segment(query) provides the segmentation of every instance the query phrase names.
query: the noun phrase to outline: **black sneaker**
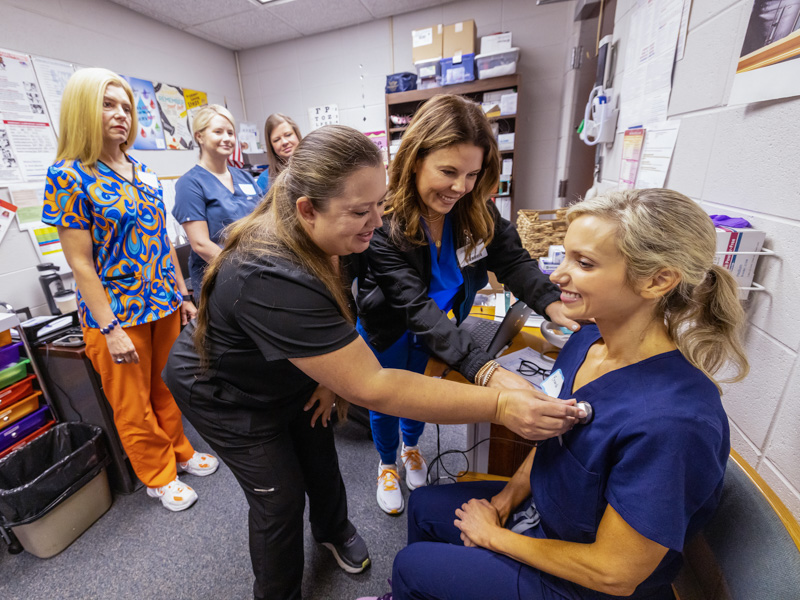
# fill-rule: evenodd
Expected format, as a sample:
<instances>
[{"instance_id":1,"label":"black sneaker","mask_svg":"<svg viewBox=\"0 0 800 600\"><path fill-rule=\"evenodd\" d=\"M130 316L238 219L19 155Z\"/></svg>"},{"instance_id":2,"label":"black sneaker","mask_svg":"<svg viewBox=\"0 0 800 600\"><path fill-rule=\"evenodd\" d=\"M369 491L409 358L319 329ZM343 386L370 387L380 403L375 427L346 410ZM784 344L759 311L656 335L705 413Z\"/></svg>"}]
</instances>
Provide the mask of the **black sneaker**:
<instances>
[{"instance_id":1,"label":"black sneaker","mask_svg":"<svg viewBox=\"0 0 800 600\"><path fill-rule=\"evenodd\" d=\"M321 543L332 552L334 557L341 568L349 573L360 573L366 569L370 564L370 560L366 544L359 534L355 533L352 537L342 544Z\"/></svg>"}]
</instances>

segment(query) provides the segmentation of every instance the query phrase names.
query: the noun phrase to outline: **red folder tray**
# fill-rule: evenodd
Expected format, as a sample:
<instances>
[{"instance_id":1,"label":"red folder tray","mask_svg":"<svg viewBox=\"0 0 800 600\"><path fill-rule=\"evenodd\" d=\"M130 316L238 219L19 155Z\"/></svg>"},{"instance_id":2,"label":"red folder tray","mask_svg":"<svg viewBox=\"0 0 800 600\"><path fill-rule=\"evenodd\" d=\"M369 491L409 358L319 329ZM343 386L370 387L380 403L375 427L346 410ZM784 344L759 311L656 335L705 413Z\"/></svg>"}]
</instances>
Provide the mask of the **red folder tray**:
<instances>
[{"instance_id":1,"label":"red folder tray","mask_svg":"<svg viewBox=\"0 0 800 600\"><path fill-rule=\"evenodd\" d=\"M55 421L51 420L42 427L36 430L6 449L0 452L0 458L5 456L26 443L27 443L38 437L47 431L55 425Z\"/></svg>"},{"instance_id":2,"label":"red folder tray","mask_svg":"<svg viewBox=\"0 0 800 600\"><path fill-rule=\"evenodd\" d=\"M35 378L33 374L18 382L0 390L0 409L4 408L32 394L33 392L33 382Z\"/></svg>"}]
</instances>

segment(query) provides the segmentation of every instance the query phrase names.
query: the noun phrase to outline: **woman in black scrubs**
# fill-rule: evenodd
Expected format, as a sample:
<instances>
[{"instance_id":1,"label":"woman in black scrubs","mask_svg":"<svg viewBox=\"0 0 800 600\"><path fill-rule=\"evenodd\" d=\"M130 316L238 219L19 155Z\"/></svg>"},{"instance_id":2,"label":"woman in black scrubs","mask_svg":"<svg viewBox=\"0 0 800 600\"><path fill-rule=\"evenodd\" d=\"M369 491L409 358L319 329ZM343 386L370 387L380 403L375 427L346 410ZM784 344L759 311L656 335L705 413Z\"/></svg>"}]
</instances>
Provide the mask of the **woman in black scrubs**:
<instances>
[{"instance_id":1,"label":"woman in black scrubs","mask_svg":"<svg viewBox=\"0 0 800 600\"><path fill-rule=\"evenodd\" d=\"M303 567L303 517L305 494L309 496L311 530L315 539L330 549L341 568L358 574L370 563L366 546L347 517L347 502L331 428L312 424L317 419L327 423L334 396L317 391L323 386L351 402L383 412L437 423L498 422L529 439L545 439L567 431L580 414L573 401L557 401L535 391L502 391L438 380L400 370L383 369L355 329L350 284L360 271L359 254L368 248L375 227L380 227L386 176L378 150L363 134L344 126L326 126L303 138L291 161L254 213L231 226L223 252L209 265L204 279L198 319L185 328L172 350L164 376L183 413L235 474L248 500L251 560L255 574L255 598L300 599Z\"/></svg>"}]
</instances>

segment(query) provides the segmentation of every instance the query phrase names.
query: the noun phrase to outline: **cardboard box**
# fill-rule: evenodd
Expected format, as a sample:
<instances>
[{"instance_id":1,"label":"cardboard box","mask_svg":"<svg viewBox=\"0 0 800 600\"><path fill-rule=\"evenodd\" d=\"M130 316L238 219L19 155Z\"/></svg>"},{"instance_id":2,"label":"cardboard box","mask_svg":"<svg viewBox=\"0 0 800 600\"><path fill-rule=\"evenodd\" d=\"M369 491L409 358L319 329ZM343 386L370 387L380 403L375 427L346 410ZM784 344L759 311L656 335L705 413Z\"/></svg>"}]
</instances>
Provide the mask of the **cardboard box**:
<instances>
[{"instance_id":1,"label":"cardboard box","mask_svg":"<svg viewBox=\"0 0 800 600\"><path fill-rule=\"evenodd\" d=\"M443 48L443 28L442 24L432 25L432 26L412 31L412 61L415 63L422 61L433 60L439 60L444 56L442 52Z\"/></svg>"},{"instance_id":2,"label":"cardboard box","mask_svg":"<svg viewBox=\"0 0 800 600\"><path fill-rule=\"evenodd\" d=\"M766 232L749 228L716 227L717 239L717 252L715 256L714 263L725 267L734 275L740 287L749 287L752 283L757 261L759 254L737 254L743 252L760 252L766 237ZM740 290L739 297L745 300L749 295L749 290Z\"/></svg>"},{"instance_id":3,"label":"cardboard box","mask_svg":"<svg viewBox=\"0 0 800 600\"><path fill-rule=\"evenodd\" d=\"M460 57L469 54L475 54L475 42L476 32L474 20L468 20L448 25L444 28L443 45L443 58L453 58L456 64L460 62Z\"/></svg>"},{"instance_id":4,"label":"cardboard box","mask_svg":"<svg viewBox=\"0 0 800 600\"><path fill-rule=\"evenodd\" d=\"M511 32L504 32L491 35L483 36L480 39L480 54L489 54L509 50L512 48L512 36Z\"/></svg>"}]
</instances>

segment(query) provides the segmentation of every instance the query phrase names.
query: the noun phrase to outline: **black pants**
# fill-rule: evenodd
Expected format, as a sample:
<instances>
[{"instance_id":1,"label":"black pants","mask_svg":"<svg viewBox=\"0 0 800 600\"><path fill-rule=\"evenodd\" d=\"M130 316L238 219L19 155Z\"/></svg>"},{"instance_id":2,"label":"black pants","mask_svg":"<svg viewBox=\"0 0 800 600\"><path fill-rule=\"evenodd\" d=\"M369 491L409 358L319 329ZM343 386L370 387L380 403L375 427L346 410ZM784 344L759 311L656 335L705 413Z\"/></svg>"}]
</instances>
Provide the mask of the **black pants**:
<instances>
[{"instance_id":1,"label":"black pants","mask_svg":"<svg viewBox=\"0 0 800 600\"><path fill-rule=\"evenodd\" d=\"M249 542L252 565L255 576L254 597L258 600L300 600L304 559L303 536L303 516L306 493L309 498L311 531L316 541L340 544L355 534L355 527L348 521L346 492L340 471L331 427L323 428L318 420L315 428L310 426L311 413L302 411L303 401L283 408L258 409L229 405L200 399L209 395L193 393L189 401L176 393L175 399L184 415L233 473L244 491L249 505Z\"/></svg>"}]
</instances>

